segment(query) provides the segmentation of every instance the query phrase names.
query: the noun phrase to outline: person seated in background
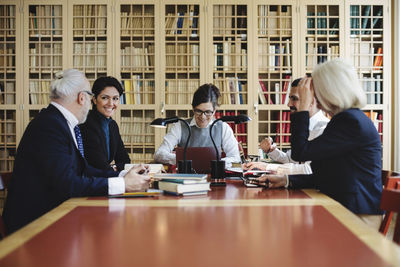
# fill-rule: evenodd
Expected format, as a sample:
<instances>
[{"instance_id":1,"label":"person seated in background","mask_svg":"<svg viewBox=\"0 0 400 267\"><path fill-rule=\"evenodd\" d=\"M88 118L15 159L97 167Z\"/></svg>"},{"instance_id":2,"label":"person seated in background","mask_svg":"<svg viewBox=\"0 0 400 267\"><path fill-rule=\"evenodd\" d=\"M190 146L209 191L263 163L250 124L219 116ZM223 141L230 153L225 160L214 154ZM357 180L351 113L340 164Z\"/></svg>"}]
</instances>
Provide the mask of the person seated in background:
<instances>
[{"instance_id":1,"label":"person seated in background","mask_svg":"<svg viewBox=\"0 0 400 267\"><path fill-rule=\"evenodd\" d=\"M117 109L120 102L120 97L123 93L123 89L119 81L115 77L100 77L93 83L92 92L94 96L92 100L92 109L89 113L86 122L80 125L84 148L85 157L89 164L94 167L105 170L112 169L119 171L123 170L126 163L130 163L130 159L128 154L125 149L119 130L117 123L111 118ZM111 166L112 162L116 163Z\"/></svg>"},{"instance_id":2,"label":"person seated in background","mask_svg":"<svg viewBox=\"0 0 400 267\"><path fill-rule=\"evenodd\" d=\"M260 182L267 182L270 188L287 187L296 189L305 188L317 188L323 193L339 202L354 213L362 215L373 214L383 214L379 207L382 192L381 171L381 141L376 128L371 120L360 109L366 105L366 96L360 85L357 74L352 66L339 59L335 59L316 66L312 73L312 78L303 78L298 86L299 100L298 111L291 116L292 136L291 142L292 158L298 161L311 161L313 175L265 175L259 178ZM309 140L309 109L315 100L321 109L331 116L330 121L322 134L313 140ZM375 216L378 220L382 216Z\"/></svg>"},{"instance_id":3,"label":"person seated in background","mask_svg":"<svg viewBox=\"0 0 400 267\"><path fill-rule=\"evenodd\" d=\"M72 197L94 196L120 194L131 191L146 189L149 185L149 175L140 175L149 167L141 165L126 172L125 177L118 177L120 174L110 169L100 170L92 167L85 161L80 131L78 125L85 121L90 107L91 99L90 84L83 73L75 69L69 69L55 74L55 78L50 87L50 95L51 103L38 114L28 125L19 144L16 155L12 178L9 185L3 215L4 220L8 233L12 233L37 218L59 205L66 200Z\"/></svg>"},{"instance_id":4,"label":"person seated in background","mask_svg":"<svg viewBox=\"0 0 400 267\"><path fill-rule=\"evenodd\" d=\"M284 168L280 168L288 171L285 172L292 174L311 174L312 172L310 164L310 161L300 164L291 158L291 151L284 152L278 149L274 143L271 137L267 137L260 144L261 149L274 161L280 163L287 163ZM313 101L308 110L310 118L309 121L309 135L308 140L312 140L322 134L329 120L317 106L317 102ZM289 106L291 115L298 111L299 102L298 85L301 79L300 77L292 82L289 97L288 108ZM275 170L277 165L261 162L251 162L244 164L244 169L253 169L255 168L263 170Z\"/></svg>"},{"instance_id":5,"label":"person seated in background","mask_svg":"<svg viewBox=\"0 0 400 267\"><path fill-rule=\"evenodd\" d=\"M218 99L220 96L220 91L214 84L204 84L198 88L194 94L192 104L194 116L192 119L187 120L191 128L191 137L188 144L188 147L214 147L209 132L209 126L212 124L214 115L218 105ZM187 128L184 124L184 122L179 121L172 126L170 130L165 136L163 142L155 153L154 158L156 162L167 164L176 164L176 154L172 152L176 146L184 147L188 136ZM226 166L230 167L232 162L240 162L238 143L231 128L226 122L218 121L213 128L213 137L217 147L225 152L226 157L221 159L226 162Z\"/></svg>"}]
</instances>

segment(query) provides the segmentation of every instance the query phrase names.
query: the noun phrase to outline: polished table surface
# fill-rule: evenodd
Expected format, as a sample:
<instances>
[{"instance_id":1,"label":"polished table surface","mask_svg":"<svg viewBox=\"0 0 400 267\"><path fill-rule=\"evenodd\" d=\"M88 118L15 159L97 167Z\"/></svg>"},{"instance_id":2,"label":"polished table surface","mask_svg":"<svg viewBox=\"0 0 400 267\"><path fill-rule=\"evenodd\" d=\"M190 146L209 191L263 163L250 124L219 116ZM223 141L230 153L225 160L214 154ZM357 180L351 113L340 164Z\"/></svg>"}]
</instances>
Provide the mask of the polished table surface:
<instances>
[{"instance_id":1,"label":"polished table surface","mask_svg":"<svg viewBox=\"0 0 400 267\"><path fill-rule=\"evenodd\" d=\"M270 190L259 188L245 188L240 181L230 181L226 187L215 187L205 196L180 197L166 196L133 199L83 198L71 199L27 226L0 242L0 266L268 266L400 266L400 248L377 232L369 228L356 216L333 200L313 190L296 191L290 190Z\"/></svg>"}]
</instances>

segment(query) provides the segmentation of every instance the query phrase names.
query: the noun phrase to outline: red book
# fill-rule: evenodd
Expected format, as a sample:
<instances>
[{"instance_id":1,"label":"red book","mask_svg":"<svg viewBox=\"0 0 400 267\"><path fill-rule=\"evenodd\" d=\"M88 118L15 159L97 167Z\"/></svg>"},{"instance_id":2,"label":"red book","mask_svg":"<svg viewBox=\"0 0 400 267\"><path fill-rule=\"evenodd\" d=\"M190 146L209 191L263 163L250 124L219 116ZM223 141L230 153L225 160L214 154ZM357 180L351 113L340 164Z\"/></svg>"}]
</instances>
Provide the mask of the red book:
<instances>
[{"instance_id":1,"label":"red book","mask_svg":"<svg viewBox=\"0 0 400 267\"><path fill-rule=\"evenodd\" d=\"M285 142L288 143L290 142L290 112L287 112L287 118L288 122L286 124L286 133L289 134L285 136Z\"/></svg>"},{"instance_id":2,"label":"red book","mask_svg":"<svg viewBox=\"0 0 400 267\"><path fill-rule=\"evenodd\" d=\"M285 104L286 97L287 97L290 80L290 75L285 75L285 79L282 91L283 92L282 97L282 102L280 103Z\"/></svg>"},{"instance_id":3,"label":"red book","mask_svg":"<svg viewBox=\"0 0 400 267\"><path fill-rule=\"evenodd\" d=\"M285 133L286 133L287 117L287 112L283 111L282 114L282 139L281 137L282 142L286 142Z\"/></svg>"},{"instance_id":4,"label":"red book","mask_svg":"<svg viewBox=\"0 0 400 267\"><path fill-rule=\"evenodd\" d=\"M264 83L265 82L260 81L259 82L261 86L261 88L264 93L265 98L267 103L272 104L273 104L272 100Z\"/></svg>"},{"instance_id":5,"label":"red book","mask_svg":"<svg viewBox=\"0 0 400 267\"><path fill-rule=\"evenodd\" d=\"M236 125L237 139L237 141L243 143L242 136L242 129L241 124L237 124L239 125Z\"/></svg>"},{"instance_id":6,"label":"red book","mask_svg":"<svg viewBox=\"0 0 400 267\"><path fill-rule=\"evenodd\" d=\"M246 125L247 124L244 123L240 124L240 125L242 136L241 135L242 141L242 143L244 144L248 143L247 142L246 134L247 135L246 129Z\"/></svg>"},{"instance_id":7,"label":"red book","mask_svg":"<svg viewBox=\"0 0 400 267\"><path fill-rule=\"evenodd\" d=\"M229 124L229 125L232 129L235 134L237 132L235 128L235 124L232 122L227 123ZM227 116L235 116L235 112L231 111L232 112L228 111L226 113Z\"/></svg>"},{"instance_id":8,"label":"red book","mask_svg":"<svg viewBox=\"0 0 400 267\"><path fill-rule=\"evenodd\" d=\"M378 133L379 133L381 138L381 142L383 142L383 134L382 136L383 130L383 123L382 118L383 120L382 114L378 114L378 122L379 120L378 127Z\"/></svg>"}]
</instances>

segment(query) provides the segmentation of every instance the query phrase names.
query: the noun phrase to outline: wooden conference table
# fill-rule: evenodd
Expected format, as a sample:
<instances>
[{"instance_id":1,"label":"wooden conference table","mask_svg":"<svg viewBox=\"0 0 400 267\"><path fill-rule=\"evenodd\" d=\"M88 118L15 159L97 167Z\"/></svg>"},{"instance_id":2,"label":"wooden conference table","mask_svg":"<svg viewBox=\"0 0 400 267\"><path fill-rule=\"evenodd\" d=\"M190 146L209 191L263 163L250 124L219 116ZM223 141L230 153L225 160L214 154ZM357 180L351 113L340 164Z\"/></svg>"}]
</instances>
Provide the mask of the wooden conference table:
<instances>
[{"instance_id":1,"label":"wooden conference table","mask_svg":"<svg viewBox=\"0 0 400 267\"><path fill-rule=\"evenodd\" d=\"M400 266L400 248L396 245L368 227L357 217L335 201L313 190L271 190L244 187L240 181L229 181L227 187L215 187L207 196L187 197L163 196L150 198L110 199L104 197L71 199L27 226L0 242L0 266L201 266L364 266Z\"/></svg>"}]
</instances>

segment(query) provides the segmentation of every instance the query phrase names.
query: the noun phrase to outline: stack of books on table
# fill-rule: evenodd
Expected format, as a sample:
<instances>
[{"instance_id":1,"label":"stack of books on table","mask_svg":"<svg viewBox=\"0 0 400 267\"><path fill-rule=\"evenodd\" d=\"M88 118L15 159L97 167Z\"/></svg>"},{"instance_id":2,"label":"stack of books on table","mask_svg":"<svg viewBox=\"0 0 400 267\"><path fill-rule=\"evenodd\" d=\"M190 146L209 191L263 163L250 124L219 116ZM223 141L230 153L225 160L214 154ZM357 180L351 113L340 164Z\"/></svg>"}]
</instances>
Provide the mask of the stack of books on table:
<instances>
[{"instance_id":1,"label":"stack of books on table","mask_svg":"<svg viewBox=\"0 0 400 267\"><path fill-rule=\"evenodd\" d=\"M156 174L152 177L156 180L159 180L158 184L158 188L166 193L185 196L192 195L202 195L206 194L210 189L210 182L207 181L207 174L185 174L175 173L171 174L167 173L159 173L161 174Z\"/></svg>"}]
</instances>

